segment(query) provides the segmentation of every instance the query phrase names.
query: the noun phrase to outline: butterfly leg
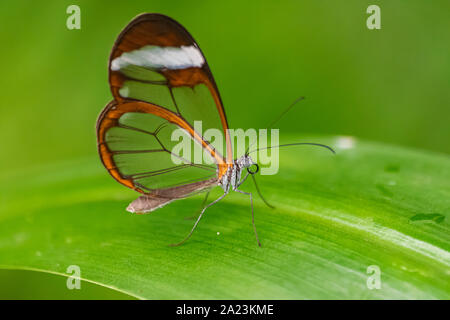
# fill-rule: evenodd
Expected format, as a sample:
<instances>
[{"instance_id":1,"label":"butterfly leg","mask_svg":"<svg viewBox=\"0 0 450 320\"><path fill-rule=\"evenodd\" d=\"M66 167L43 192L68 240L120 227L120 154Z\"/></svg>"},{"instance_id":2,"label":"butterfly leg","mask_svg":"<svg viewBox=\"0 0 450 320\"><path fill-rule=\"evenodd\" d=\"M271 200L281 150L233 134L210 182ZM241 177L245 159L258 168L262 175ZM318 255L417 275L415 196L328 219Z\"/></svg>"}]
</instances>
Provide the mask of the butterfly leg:
<instances>
[{"instance_id":1,"label":"butterfly leg","mask_svg":"<svg viewBox=\"0 0 450 320\"><path fill-rule=\"evenodd\" d=\"M254 219L254 215L253 200L252 193L250 192L246 192L241 190L235 189L235 191L249 196L250 198L251 206L252 218L252 222L254 230L254 231L258 245L259 246L261 247L261 243L260 243L256 228Z\"/></svg>"},{"instance_id":2,"label":"butterfly leg","mask_svg":"<svg viewBox=\"0 0 450 320\"><path fill-rule=\"evenodd\" d=\"M223 195L218 198L203 208L198 218L190 232L181 242L174 244L170 244L170 246L177 246L181 245L187 241L191 236L196 228L204 213L206 209L213 205L225 197L228 193L228 191L225 191Z\"/></svg>"},{"instance_id":3,"label":"butterfly leg","mask_svg":"<svg viewBox=\"0 0 450 320\"><path fill-rule=\"evenodd\" d=\"M247 172L244 178L241 179L237 185L238 188L242 183L244 183L245 182L249 175L249 173Z\"/></svg>"},{"instance_id":4,"label":"butterfly leg","mask_svg":"<svg viewBox=\"0 0 450 320\"><path fill-rule=\"evenodd\" d=\"M210 191L208 191L205 196L199 209L197 212L201 212L201 211L204 207L207 201ZM185 220L193 220L196 216L197 218L197 214L192 215L194 216L185 217Z\"/></svg>"},{"instance_id":5,"label":"butterfly leg","mask_svg":"<svg viewBox=\"0 0 450 320\"><path fill-rule=\"evenodd\" d=\"M269 203L267 201L263 196L260 190L256 181L256 179L254 175L251 176L255 186L258 194L263 201L269 208L274 209L275 209L275 207Z\"/></svg>"},{"instance_id":6,"label":"butterfly leg","mask_svg":"<svg viewBox=\"0 0 450 320\"><path fill-rule=\"evenodd\" d=\"M259 188L257 183L256 182L255 175L252 174L251 176L256 188L258 195L260 196L263 201L269 208L274 209L275 207L268 203L264 197L263 196ZM248 171L244 178L240 180L237 186L238 187L244 183L248 177L249 175Z\"/></svg>"}]
</instances>

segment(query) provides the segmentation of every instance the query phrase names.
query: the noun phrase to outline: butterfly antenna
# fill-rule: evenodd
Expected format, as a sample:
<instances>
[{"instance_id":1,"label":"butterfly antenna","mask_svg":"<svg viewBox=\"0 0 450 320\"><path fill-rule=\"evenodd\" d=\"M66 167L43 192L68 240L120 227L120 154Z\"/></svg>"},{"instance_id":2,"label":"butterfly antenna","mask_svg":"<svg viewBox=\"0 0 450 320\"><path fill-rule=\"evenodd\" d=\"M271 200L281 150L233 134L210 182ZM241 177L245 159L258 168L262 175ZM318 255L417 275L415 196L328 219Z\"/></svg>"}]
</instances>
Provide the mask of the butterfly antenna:
<instances>
[{"instance_id":1,"label":"butterfly antenna","mask_svg":"<svg viewBox=\"0 0 450 320\"><path fill-rule=\"evenodd\" d=\"M274 128L272 127L289 112L298 102L305 99L305 97L303 96L301 96L298 98L292 103L277 117L269 123L269 125L265 127L268 129ZM250 148L256 141L251 144L248 147L245 154L248 155L249 152L248 152Z\"/></svg>"},{"instance_id":2,"label":"butterfly antenna","mask_svg":"<svg viewBox=\"0 0 450 320\"><path fill-rule=\"evenodd\" d=\"M305 98L306 97L302 96L298 98L292 103L276 118L267 126L268 129L273 127L276 123L286 115L298 102L305 99Z\"/></svg>"},{"instance_id":3,"label":"butterfly antenna","mask_svg":"<svg viewBox=\"0 0 450 320\"><path fill-rule=\"evenodd\" d=\"M274 209L275 207L268 203L264 197L263 196L260 190L256 181L255 175L253 174L251 174L252 179L254 183L258 194L261 198L263 201L269 208Z\"/></svg>"},{"instance_id":4,"label":"butterfly antenna","mask_svg":"<svg viewBox=\"0 0 450 320\"><path fill-rule=\"evenodd\" d=\"M266 147L254 149L254 150L247 152L247 154L249 154L256 151L274 148L278 148L291 146L306 145L316 146L328 149L330 151L334 154L336 154L336 152L329 146L323 144L315 143L310 143L306 142L304 143L295 143L285 144L273 146Z\"/></svg>"}]
</instances>

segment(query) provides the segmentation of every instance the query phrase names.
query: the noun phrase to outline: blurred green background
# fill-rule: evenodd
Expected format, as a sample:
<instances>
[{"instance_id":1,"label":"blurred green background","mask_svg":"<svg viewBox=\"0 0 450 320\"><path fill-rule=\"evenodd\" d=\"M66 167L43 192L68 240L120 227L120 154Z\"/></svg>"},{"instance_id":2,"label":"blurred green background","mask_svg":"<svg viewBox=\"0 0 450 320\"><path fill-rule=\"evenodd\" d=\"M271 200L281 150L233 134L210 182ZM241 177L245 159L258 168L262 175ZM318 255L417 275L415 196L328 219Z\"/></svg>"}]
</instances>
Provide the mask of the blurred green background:
<instances>
[{"instance_id":1,"label":"blurred green background","mask_svg":"<svg viewBox=\"0 0 450 320\"><path fill-rule=\"evenodd\" d=\"M307 99L279 123L282 138L284 132L350 135L362 138L446 153L450 152L450 58L450 1L324 1L150 1L17 1L0 2L1 71L0 134L2 138L0 164L0 176L5 176L22 168L96 155L95 128L96 116L111 98L107 80L107 59L113 43L121 29L135 16L144 12L156 12L166 14L177 20L191 32L205 54L220 89L231 127L263 127L300 95ZM71 3L81 6L81 30L67 30L66 25L66 9ZM374 3L381 7L381 30L368 30L366 26L366 7ZM1 281L15 277L0 275Z\"/></svg>"},{"instance_id":2,"label":"blurred green background","mask_svg":"<svg viewBox=\"0 0 450 320\"><path fill-rule=\"evenodd\" d=\"M299 1L130 1L122 2L100 1L1 1L0 8L0 35L3 44L0 57L2 75L0 79L1 101L0 133L3 138L0 165L2 172L27 166L96 154L94 127L97 115L111 98L107 81L107 59L114 40L123 27L136 15L143 12L157 12L167 14L182 23L194 36L205 53L219 87L232 127L263 127L284 108L299 96L308 98L280 123L281 132L322 133L351 135L368 139L445 152L450 152L450 58L450 34L450 1ZM372 3L381 7L382 30L369 30L366 26L366 9ZM66 25L66 9L71 3L81 6L81 30L67 30Z\"/></svg>"}]
</instances>

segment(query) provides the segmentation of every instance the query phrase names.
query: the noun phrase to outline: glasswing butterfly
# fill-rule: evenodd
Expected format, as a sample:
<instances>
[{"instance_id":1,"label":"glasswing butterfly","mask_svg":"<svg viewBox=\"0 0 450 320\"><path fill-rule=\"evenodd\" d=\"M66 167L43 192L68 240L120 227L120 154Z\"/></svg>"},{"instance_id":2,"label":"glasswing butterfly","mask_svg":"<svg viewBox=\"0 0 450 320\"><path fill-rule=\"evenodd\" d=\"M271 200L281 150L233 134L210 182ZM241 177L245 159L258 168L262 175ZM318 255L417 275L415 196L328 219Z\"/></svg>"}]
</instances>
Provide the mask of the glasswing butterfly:
<instances>
[{"instance_id":1,"label":"glasswing butterfly","mask_svg":"<svg viewBox=\"0 0 450 320\"><path fill-rule=\"evenodd\" d=\"M98 151L103 164L113 178L122 184L143 194L128 206L127 210L134 213L147 213L162 207L175 200L185 198L201 192L206 192L216 186L221 186L224 192L221 196L204 207L187 237L176 245L184 243L192 234L206 209L222 199L232 190L249 196L251 204L253 227L258 245L260 245L254 221L252 193L239 190L239 186L250 176L258 172L259 168L249 155L248 149L244 155L233 161L233 150L228 130L228 123L219 92L207 62L198 45L186 29L173 19L160 14L142 14L131 21L119 35L113 47L108 64L110 88L114 99L103 109L97 121L97 135ZM182 160L182 164L174 164L172 160L174 143L170 137L175 129L182 129L194 142L194 148L200 148L210 161L195 163L189 159L176 155ZM224 141L210 142L195 130L193 125L196 120L201 120L204 129L211 128L221 129ZM215 148L219 143L225 147L225 151ZM240 177L243 169L247 169L246 176Z\"/></svg>"}]
</instances>

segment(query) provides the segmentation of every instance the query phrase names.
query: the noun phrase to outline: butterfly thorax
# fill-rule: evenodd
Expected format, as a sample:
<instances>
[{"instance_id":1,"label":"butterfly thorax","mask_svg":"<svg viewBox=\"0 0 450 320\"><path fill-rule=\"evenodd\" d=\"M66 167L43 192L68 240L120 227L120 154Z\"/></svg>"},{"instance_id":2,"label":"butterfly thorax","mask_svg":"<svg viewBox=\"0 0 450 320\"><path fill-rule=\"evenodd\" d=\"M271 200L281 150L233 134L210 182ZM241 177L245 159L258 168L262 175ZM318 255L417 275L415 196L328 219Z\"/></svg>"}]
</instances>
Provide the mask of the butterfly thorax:
<instances>
[{"instance_id":1,"label":"butterfly thorax","mask_svg":"<svg viewBox=\"0 0 450 320\"><path fill-rule=\"evenodd\" d=\"M229 166L227 172L222 177L219 181L219 184L225 192L229 192L230 189L235 190L239 187L240 183L242 170L251 166L256 163L247 155L245 155L235 160L232 166Z\"/></svg>"}]
</instances>

